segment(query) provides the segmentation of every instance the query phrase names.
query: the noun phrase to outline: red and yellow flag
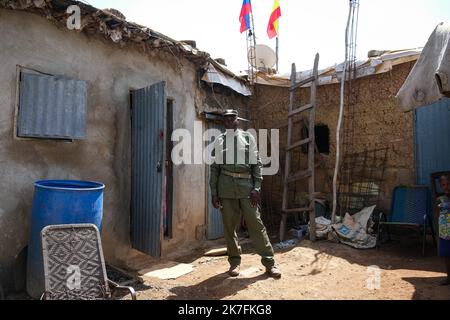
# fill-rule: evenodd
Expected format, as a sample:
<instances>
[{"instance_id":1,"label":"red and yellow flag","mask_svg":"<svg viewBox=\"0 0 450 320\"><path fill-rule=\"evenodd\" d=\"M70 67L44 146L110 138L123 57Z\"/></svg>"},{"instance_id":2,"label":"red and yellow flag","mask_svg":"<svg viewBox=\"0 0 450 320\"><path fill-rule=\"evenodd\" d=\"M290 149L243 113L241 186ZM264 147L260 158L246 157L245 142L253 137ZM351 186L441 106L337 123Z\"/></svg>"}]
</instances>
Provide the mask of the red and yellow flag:
<instances>
[{"instance_id":1,"label":"red and yellow flag","mask_svg":"<svg viewBox=\"0 0 450 320\"><path fill-rule=\"evenodd\" d=\"M281 15L280 5L279 4L279 0L274 0L274 3L269 21L267 29L267 33L270 39L278 35L278 20Z\"/></svg>"}]
</instances>

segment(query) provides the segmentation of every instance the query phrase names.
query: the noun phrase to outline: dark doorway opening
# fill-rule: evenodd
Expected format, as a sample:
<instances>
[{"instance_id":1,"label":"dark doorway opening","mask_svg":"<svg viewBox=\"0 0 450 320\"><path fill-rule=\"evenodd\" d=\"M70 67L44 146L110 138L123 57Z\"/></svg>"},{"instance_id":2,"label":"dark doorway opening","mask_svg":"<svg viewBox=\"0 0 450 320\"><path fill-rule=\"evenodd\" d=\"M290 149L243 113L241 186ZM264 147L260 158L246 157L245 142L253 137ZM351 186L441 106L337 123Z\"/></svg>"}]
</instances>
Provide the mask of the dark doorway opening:
<instances>
[{"instance_id":1,"label":"dark doorway opening","mask_svg":"<svg viewBox=\"0 0 450 320\"><path fill-rule=\"evenodd\" d=\"M325 154L329 154L330 150L330 132L328 126L324 125L316 125L315 128L315 135L316 145L318 149L319 153Z\"/></svg>"},{"instance_id":2,"label":"dark doorway opening","mask_svg":"<svg viewBox=\"0 0 450 320\"><path fill-rule=\"evenodd\" d=\"M317 149L318 152L322 154L329 154L330 150L330 132L328 126L320 124L315 126L315 141ZM305 139L309 137L308 129L305 125L301 129L301 139ZM304 154L308 154L308 145L304 145L300 148Z\"/></svg>"},{"instance_id":3,"label":"dark doorway opening","mask_svg":"<svg viewBox=\"0 0 450 320\"><path fill-rule=\"evenodd\" d=\"M166 102L167 110L166 127L167 131L166 138L166 148L165 163L166 167L165 184L165 204L163 224L164 228L164 238L172 238L172 229L173 207L173 163L171 160L171 155L173 147L173 142L171 139L172 134L174 125L173 124L174 121L173 116L174 115L173 108L174 104L172 99L167 99L167 104Z\"/></svg>"}]
</instances>

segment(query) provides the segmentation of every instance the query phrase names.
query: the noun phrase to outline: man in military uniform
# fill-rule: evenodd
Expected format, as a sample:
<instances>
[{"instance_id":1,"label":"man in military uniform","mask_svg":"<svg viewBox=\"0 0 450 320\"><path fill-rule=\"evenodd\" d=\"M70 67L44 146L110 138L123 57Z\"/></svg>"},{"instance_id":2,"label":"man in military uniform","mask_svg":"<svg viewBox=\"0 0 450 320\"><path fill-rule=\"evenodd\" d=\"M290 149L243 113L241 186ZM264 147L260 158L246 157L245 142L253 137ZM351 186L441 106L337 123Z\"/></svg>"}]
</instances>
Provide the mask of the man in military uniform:
<instances>
[{"instance_id":1,"label":"man in military uniform","mask_svg":"<svg viewBox=\"0 0 450 320\"><path fill-rule=\"evenodd\" d=\"M257 150L255 138L249 133L238 128L239 120L237 110L226 110L223 115L224 125L227 131L216 138L215 147L215 160L211 166L210 183L213 206L217 209L221 208L224 230L224 235L227 245L228 260L230 264L229 275L234 277L239 275L241 258L238 246L238 238L236 232L236 228L240 220L240 212L242 212L251 238L256 248L256 252L261 256L261 262L266 267L266 271L271 277L279 278L282 274L275 265L273 248L270 242L264 225L260 217L259 203L262 178L262 164Z\"/></svg>"}]
</instances>

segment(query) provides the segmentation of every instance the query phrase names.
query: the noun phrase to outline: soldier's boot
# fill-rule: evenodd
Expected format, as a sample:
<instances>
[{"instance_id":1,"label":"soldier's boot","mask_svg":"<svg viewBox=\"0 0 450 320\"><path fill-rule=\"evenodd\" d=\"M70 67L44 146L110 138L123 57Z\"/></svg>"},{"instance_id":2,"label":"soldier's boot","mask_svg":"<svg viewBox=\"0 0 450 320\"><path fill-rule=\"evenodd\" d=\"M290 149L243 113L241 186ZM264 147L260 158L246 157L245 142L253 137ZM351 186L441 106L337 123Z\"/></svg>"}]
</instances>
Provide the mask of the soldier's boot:
<instances>
[{"instance_id":1,"label":"soldier's boot","mask_svg":"<svg viewBox=\"0 0 450 320\"><path fill-rule=\"evenodd\" d=\"M273 266L271 267L267 267L266 269L266 273L270 276L274 278L280 278L281 276L281 272L277 267Z\"/></svg>"},{"instance_id":2,"label":"soldier's boot","mask_svg":"<svg viewBox=\"0 0 450 320\"><path fill-rule=\"evenodd\" d=\"M240 265L236 265L234 266L230 266L230 268L228 272L228 274L232 277L237 277L239 275L240 271Z\"/></svg>"}]
</instances>

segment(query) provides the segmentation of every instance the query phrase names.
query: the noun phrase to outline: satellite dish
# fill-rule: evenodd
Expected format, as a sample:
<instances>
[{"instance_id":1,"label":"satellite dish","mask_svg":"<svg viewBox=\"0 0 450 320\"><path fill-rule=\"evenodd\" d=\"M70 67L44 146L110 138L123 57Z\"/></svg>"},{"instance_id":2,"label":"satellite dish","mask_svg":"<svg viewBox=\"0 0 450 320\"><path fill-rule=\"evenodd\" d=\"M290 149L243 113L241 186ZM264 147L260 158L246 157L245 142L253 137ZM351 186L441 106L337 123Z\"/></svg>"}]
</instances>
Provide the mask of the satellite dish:
<instances>
[{"instance_id":1,"label":"satellite dish","mask_svg":"<svg viewBox=\"0 0 450 320\"><path fill-rule=\"evenodd\" d=\"M276 63L276 55L273 49L266 45L259 44L254 47L250 47L248 54L248 60L250 64L258 69L268 69L273 67ZM256 57L256 61L256 65L253 65L255 62L252 58L253 58Z\"/></svg>"}]
</instances>

